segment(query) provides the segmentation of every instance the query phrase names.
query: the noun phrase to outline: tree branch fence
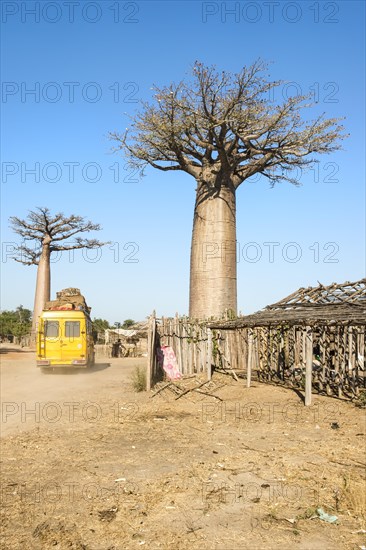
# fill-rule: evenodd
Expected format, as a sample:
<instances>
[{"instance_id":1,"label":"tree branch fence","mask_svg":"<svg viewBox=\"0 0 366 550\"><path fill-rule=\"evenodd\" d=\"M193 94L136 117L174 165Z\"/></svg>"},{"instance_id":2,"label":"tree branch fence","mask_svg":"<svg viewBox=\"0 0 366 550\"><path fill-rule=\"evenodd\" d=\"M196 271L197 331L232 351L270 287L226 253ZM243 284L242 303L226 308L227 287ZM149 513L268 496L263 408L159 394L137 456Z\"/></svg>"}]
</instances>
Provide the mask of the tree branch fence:
<instances>
[{"instance_id":1,"label":"tree branch fence","mask_svg":"<svg viewBox=\"0 0 366 550\"><path fill-rule=\"evenodd\" d=\"M155 312L150 316L148 334L148 365L147 390L163 378L163 372L157 361L157 350L164 345L173 347L182 376L206 375L209 381L214 370L229 373L238 380L242 379L249 388L253 379L267 383L283 385L303 391L305 395L305 405L311 405L313 392L346 399L355 399L366 386L365 344L366 340L366 279L357 282L303 289L255 314L231 320L197 322L177 315L173 318L156 318Z\"/></svg>"}]
</instances>

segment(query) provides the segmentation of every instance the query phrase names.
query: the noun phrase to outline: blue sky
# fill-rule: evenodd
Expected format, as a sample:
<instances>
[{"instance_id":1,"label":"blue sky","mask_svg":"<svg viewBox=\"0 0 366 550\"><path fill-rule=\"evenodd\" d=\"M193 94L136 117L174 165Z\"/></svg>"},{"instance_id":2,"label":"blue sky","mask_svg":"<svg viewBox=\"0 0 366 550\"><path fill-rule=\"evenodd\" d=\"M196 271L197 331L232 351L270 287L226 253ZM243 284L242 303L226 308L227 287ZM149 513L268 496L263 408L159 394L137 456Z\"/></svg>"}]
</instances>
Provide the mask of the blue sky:
<instances>
[{"instance_id":1,"label":"blue sky","mask_svg":"<svg viewBox=\"0 0 366 550\"><path fill-rule=\"evenodd\" d=\"M273 189L262 179L242 183L237 196L238 284L238 311L250 313L304 286L354 280L365 276L365 109L365 2L121 2L109 0L102 2L76 2L72 5L64 2L2 2L2 179L1 183L2 247L2 309L33 306L36 267L24 267L7 257L17 239L8 226L8 216L26 217L28 209L46 205L53 211L79 214L103 225L98 238L114 243L97 257L76 251L74 257L55 258L52 268L52 294L68 285L81 288L95 316L114 322L130 318L142 320L155 308L159 315L188 314L189 260L195 181L185 173L148 170L140 182L126 169L124 158L112 153L108 133L129 126L128 115L139 109L138 101L151 98L151 84L164 85L185 77L196 59L233 72L261 57L270 63L269 78L288 82L275 92L275 101L296 91L316 94L317 104L307 115L308 119L323 111L330 117L346 117L344 124L351 137L344 142L344 150L321 158L317 170L299 176L302 186L296 187L284 182Z\"/></svg>"}]
</instances>

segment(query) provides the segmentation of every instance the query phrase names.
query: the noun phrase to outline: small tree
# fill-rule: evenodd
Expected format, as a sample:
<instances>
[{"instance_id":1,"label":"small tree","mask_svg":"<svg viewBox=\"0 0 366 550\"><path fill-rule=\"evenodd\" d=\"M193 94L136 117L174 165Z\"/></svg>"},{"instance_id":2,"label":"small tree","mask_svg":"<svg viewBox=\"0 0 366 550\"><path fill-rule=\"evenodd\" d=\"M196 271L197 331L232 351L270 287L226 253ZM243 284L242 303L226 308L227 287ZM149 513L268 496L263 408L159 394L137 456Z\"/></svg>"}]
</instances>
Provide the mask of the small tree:
<instances>
[{"instance_id":1,"label":"small tree","mask_svg":"<svg viewBox=\"0 0 366 550\"><path fill-rule=\"evenodd\" d=\"M141 110L132 120L131 128L122 133L111 133L111 138L116 140L132 166L142 171L148 165L162 171L184 171L196 180L196 199L194 211L191 253L190 288L190 316L198 318L221 316L227 309L236 314L237 303L236 262L236 191L245 180L258 173L267 178L272 186L280 180L298 184L293 175L294 170L306 168L317 162L317 155L334 151L340 148L340 140L345 137L338 119L328 119L321 115L310 121L302 121L301 112L310 106L305 96L290 97L281 104L270 101L270 91L282 83L267 81L267 65L259 61L235 74L217 70L196 62L193 69L193 79L155 89L154 102L142 104Z\"/></svg>"},{"instance_id":2,"label":"small tree","mask_svg":"<svg viewBox=\"0 0 366 550\"><path fill-rule=\"evenodd\" d=\"M110 328L109 322L106 320L99 318L94 318L93 321L93 329L97 332L103 332L108 329Z\"/></svg>"},{"instance_id":3,"label":"small tree","mask_svg":"<svg viewBox=\"0 0 366 550\"><path fill-rule=\"evenodd\" d=\"M103 339L101 340L105 340L104 339L105 330L110 329L110 326L108 321L100 318L94 318L92 323L93 327L93 333L94 341L98 343L98 335L101 334L103 335Z\"/></svg>"},{"instance_id":4,"label":"small tree","mask_svg":"<svg viewBox=\"0 0 366 550\"><path fill-rule=\"evenodd\" d=\"M5 311L1 312L0 317L0 337L6 337L13 336L20 337L30 333L31 327L31 318L32 314L30 310L24 308L21 304L15 311Z\"/></svg>"},{"instance_id":5,"label":"small tree","mask_svg":"<svg viewBox=\"0 0 366 550\"><path fill-rule=\"evenodd\" d=\"M135 324L135 321L132 319L125 319L123 323L121 328L124 329L128 329Z\"/></svg>"},{"instance_id":6,"label":"small tree","mask_svg":"<svg viewBox=\"0 0 366 550\"><path fill-rule=\"evenodd\" d=\"M16 309L16 313L21 324L24 323L28 324L31 322L32 314L31 310L24 308L23 305L19 305Z\"/></svg>"},{"instance_id":7,"label":"small tree","mask_svg":"<svg viewBox=\"0 0 366 550\"><path fill-rule=\"evenodd\" d=\"M74 215L66 216L61 212L53 215L47 207L37 207L36 211L30 211L26 219L21 219L15 216L10 218L12 229L26 241L18 247L13 259L25 265L38 265L32 325L32 338L34 342L38 319L46 301L50 301L50 287L51 283L50 260L52 253L85 248L91 249L100 247L106 244L95 239L86 239L76 235L101 230L100 225L86 220L82 217ZM32 248L24 244L29 241L34 241L36 245ZM73 241L68 240L73 237Z\"/></svg>"}]
</instances>

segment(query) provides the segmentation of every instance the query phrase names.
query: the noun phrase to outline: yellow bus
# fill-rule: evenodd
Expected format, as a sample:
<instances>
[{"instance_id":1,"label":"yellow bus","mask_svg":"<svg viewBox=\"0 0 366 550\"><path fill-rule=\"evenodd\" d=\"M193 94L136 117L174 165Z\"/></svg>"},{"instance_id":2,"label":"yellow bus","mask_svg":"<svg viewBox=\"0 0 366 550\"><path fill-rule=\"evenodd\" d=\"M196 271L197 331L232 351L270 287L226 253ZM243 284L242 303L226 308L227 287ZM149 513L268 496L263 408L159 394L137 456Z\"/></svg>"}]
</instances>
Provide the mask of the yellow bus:
<instances>
[{"instance_id":1,"label":"yellow bus","mask_svg":"<svg viewBox=\"0 0 366 550\"><path fill-rule=\"evenodd\" d=\"M37 334L37 366L41 368L44 372L51 370L56 367L77 368L85 368L94 364L95 358L91 319L85 311L73 309L73 310L44 310L39 318Z\"/></svg>"}]
</instances>

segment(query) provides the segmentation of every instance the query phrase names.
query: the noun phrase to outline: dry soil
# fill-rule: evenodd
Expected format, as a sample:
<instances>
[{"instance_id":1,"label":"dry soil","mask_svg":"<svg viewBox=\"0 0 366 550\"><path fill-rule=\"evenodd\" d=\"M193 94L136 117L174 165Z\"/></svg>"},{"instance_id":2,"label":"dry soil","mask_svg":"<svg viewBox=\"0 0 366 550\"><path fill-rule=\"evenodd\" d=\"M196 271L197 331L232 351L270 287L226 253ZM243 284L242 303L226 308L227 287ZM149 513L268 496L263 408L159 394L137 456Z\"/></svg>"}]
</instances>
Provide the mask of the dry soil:
<instances>
[{"instance_id":1,"label":"dry soil","mask_svg":"<svg viewBox=\"0 0 366 550\"><path fill-rule=\"evenodd\" d=\"M236 382L230 376L214 375L217 388L212 390L221 400L192 391L178 400L168 388L152 398L153 392L134 392L130 379L137 366L144 367L147 359L100 359L92 370L77 372L43 374L35 366L33 352L3 347L1 357L2 437L1 441L2 549L49 549L120 550L141 548L152 549L196 549L203 550L280 549L317 550L360 549L365 543L365 410L352 403L315 395L313 405L305 408L300 395L291 390L256 382L248 390L243 380ZM319 519L318 508L337 518L335 524Z\"/></svg>"}]
</instances>

